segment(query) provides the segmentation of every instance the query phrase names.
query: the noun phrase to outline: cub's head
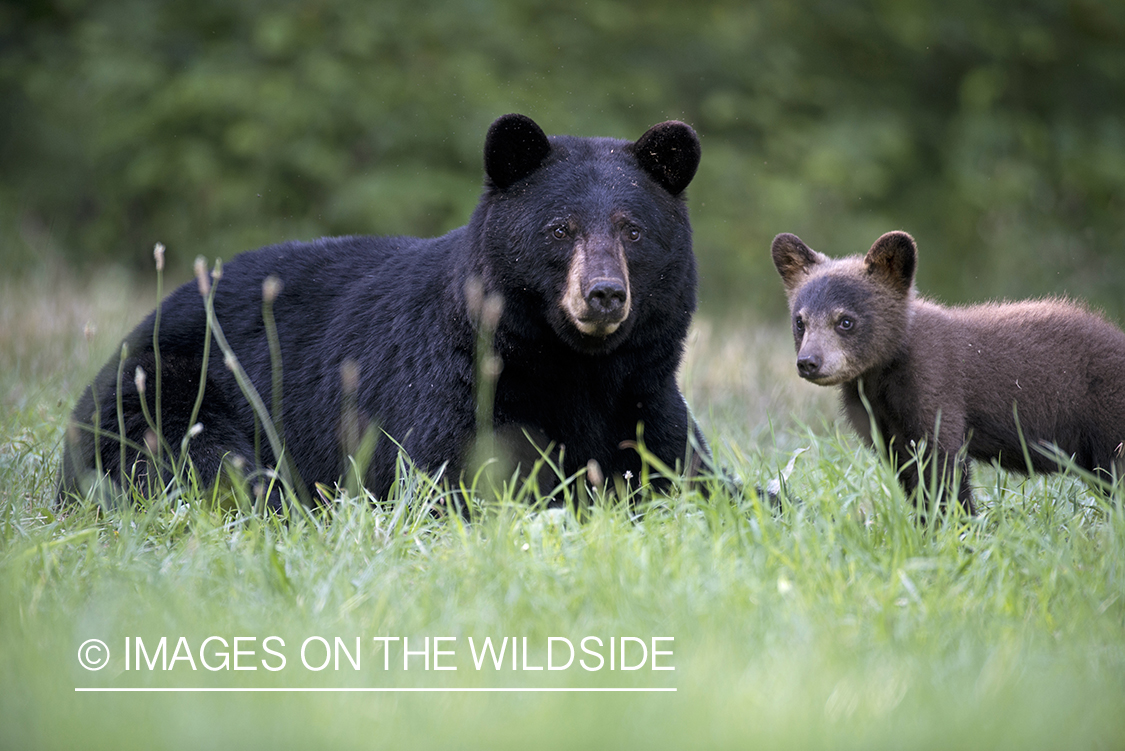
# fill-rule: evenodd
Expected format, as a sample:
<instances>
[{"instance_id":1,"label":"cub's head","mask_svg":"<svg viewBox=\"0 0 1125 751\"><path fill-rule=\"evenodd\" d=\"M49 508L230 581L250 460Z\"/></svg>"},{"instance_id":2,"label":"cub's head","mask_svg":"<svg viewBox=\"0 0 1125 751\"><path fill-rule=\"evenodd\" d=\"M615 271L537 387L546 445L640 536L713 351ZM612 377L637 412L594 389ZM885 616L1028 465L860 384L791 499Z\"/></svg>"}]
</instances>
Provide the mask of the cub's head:
<instances>
[{"instance_id":1,"label":"cub's head","mask_svg":"<svg viewBox=\"0 0 1125 751\"><path fill-rule=\"evenodd\" d=\"M913 238L905 232L889 232L879 238L865 256L855 256L833 259L813 250L793 234L779 234L772 243L771 254L787 293L797 354L797 368L801 377L820 385L834 385L854 380L868 371L893 359L904 346L910 305L913 298L917 251Z\"/></svg>"},{"instance_id":2,"label":"cub's head","mask_svg":"<svg viewBox=\"0 0 1125 751\"><path fill-rule=\"evenodd\" d=\"M677 340L685 333L695 306L696 275L689 222L683 192L695 174L700 158L700 143L692 127L674 120L655 125L635 141L546 135L532 119L516 114L503 116L490 127L485 144L486 193L473 223L482 222L483 248L481 275L490 291L504 296L507 330L511 335L540 336L544 325L570 347L590 354L609 353L631 338L639 343L660 328L660 336Z\"/></svg>"}]
</instances>

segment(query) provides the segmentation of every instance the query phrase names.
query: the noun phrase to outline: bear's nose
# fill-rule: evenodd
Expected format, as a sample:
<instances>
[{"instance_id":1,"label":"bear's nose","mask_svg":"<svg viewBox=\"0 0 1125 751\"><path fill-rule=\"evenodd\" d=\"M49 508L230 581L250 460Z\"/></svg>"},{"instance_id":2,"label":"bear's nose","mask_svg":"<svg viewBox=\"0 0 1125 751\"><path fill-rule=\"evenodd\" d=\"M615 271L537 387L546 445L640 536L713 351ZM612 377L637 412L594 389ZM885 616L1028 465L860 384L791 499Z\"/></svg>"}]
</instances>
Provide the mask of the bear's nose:
<instances>
[{"instance_id":1,"label":"bear's nose","mask_svg":"<svg viewBox=\"0 0 1125 751\"><path fill-rule=\"evenodd\" d=\"M586 296L586 302L592 312L602 316L611 317L619 314L627 301L627 291L621 280L604 278L596 281L589 289Z\"/></svg>"},{"instance_id":2,"label":"bear's nose","mask_svg":"<svg viewBox=\"0 0 1125 751\"><path fill-rule=\"evenodd\" d=\"M816 355L803 355L798 357L797 366L800 376L807 379L816 376L821 366L822 362L820 357Z\"/></svg>"}]
</instances>

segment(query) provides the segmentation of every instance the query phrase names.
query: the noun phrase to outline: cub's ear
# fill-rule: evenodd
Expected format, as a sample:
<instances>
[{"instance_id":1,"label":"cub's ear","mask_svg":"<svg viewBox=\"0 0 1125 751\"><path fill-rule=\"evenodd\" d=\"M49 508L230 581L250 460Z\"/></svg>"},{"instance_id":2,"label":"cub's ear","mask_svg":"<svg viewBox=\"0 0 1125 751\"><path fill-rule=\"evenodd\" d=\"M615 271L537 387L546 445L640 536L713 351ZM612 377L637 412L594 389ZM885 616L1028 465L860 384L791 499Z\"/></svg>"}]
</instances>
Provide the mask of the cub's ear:
<instances>
[{"instance_id":1,"label":"cub's ear","mask_svg":"<svg viewBox=\"0 0 1125 751\"><path fill-rule=\"evenodd\" d=\"M484 155L485 171L492 183L498 188L504 189L538 169L549 153L551 148L547 137L541 128L530 118L519 114L509 114L499 118L490 127L485 138Z\"/></svg>"},{"instance_id":2,"label":"cub's ear","mask_svg":"<svg viewBox=\"0 0 1125 751\"><path fill-rule=\"evenodd\" d=\"M787 292L793 291L808 273L812 266L827 261L827 257L813 250L803 243L797 236L787 233L777 234L771 245L771 255L774 263L781 277Z\"/></svg>"},{"instance_id":3,"label":"cub's ear","mask_svg":"<svg viewBox=\"0 0 1125 751\"><path fill-rule=\"evenodd\" d=\"M697 135L691 127L680 121L667 121L650 127L632 146L632 150L641 168L672 195L679 195L688 185L695 175L701 156L701 146Z\"/></svg>"},{"instance_id":4,"label":"cub's ear","mask_svg":"<svg viewBox=\"0 0 1125 751\"><path fill-rule=\"evenodd\" d=\"M917 261L917 248L914 240L909 234L899 231L892 231L884 234L875 242L864 258L864 264L868 273L901 294L906 295L913 287Z\"/></svg>"}]
</instances>

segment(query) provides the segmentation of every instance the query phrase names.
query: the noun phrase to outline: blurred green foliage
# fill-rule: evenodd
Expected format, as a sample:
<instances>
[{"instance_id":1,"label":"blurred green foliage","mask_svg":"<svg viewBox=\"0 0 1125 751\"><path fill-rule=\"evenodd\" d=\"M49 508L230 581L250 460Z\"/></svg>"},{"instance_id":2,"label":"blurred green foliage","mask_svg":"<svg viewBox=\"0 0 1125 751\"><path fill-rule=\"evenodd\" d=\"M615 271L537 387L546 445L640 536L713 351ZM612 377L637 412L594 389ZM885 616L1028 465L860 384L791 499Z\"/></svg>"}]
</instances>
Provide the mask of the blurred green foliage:
<instances>
[{"instance_id":1,"label":"blurred green foliage","mask_svg":"<svg viewBox=\"0 0 1125 751\"><path fill-rule=\"evenodd\" d=\"M549 132L636 138L652 123L675 117L693 124L703 139L703 164L690 192L705 305L781 310L784 300L767 252L773 234L790 230L829 255L864 251L883 230L910 230L921 244L920 288L947 301L1054 293L1087 296L1121 321L1125 313L1125 6L1118 0L824 0L582 2L563 0L428 2L160 0L32 0L0 4L0 260L6 273L64 261L77 267L112 262L147 268L153 243L162 240L183 270L197 254L225 257L268 242L344 233L435 235L466 222L480 192L482 138L492 118L513 110L531 115Z\"/></svg>"}]
</instances>

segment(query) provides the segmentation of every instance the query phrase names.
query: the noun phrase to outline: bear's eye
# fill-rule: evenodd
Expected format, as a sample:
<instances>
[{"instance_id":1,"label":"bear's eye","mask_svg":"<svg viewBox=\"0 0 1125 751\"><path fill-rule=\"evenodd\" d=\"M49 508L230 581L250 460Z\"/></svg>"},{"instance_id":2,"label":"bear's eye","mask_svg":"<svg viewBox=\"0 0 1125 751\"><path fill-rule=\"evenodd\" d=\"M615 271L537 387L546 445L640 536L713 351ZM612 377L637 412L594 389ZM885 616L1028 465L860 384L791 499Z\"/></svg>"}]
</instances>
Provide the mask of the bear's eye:
<instances>
[{"instance_id":1,"label":"bear's eye","mask_svg":"<svg viewBox=\"0 0 1125 751\"><path fill-rule=\"evenodd\" d=\"M569 234L568 229L565 225L560 224L556 226L552 229L552 234L555 239L559 240L563 240L567 238Z\"/></svg>"},{"instance_id":2,"label":"bear's eye","mask_svg":"<svg viewBox=\"0 0 1125 751\"><path fill-rule=\"evenodd\" d=\"M631 242L636 242L640 240L642 235L641 229L635 226L631 226L626 229L626 237Z\"/></svg>"},{"instance_id":3,"label":"bear's eye","mask_svg":"<svg viewBox=\"0 0 1125 751\"><path fill-rule=\"evenodd\" d=\"M850 331L854 326L854 320L847 316L845 316L840 318L837 324L838 330L843 331Z\"/></svg>"},{"instance_id":4,"label":"bear's eye","mask_svg":"<svg viewBox=\"0 0 1125 751\"><path fill-rule=\"evenodd\" d=\"M796 316L794 319L794 325L795 329L799 332L803 332L805 328L805 324L801 316Z\"/></svg>"}]
</instances>

